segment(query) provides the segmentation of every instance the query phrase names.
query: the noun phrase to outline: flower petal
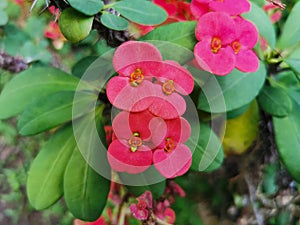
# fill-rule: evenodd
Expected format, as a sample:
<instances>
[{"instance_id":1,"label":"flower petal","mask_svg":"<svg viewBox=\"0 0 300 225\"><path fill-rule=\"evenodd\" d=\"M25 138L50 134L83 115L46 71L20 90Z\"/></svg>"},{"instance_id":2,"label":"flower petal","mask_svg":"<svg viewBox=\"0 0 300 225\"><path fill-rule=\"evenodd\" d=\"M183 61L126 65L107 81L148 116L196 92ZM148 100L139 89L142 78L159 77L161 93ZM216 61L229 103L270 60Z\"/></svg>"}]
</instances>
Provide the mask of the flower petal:
<instances>
[{"instance_id":1,"label":"flower petal","mask_svg":"<svg viewBox=\"0 0 300 225\"><path fill-rule=\"evenodd\" d=\"M194 81L192 76L190 72L185 68L176 63L168 61L160 61L162 62L154 61L146 61L142 62L138 62L125 67L119 71L120 76L125 76L129 77L131 73L137 69L140 69L145 76L149 77L162 78L165 80L170 80L174 81L175 85L175 89L180 93L186 95L191 93L193 89L194 85Z\"/></svg>"},{"instance_id":2,"label":"flower petal","mask_svg":"<svg viewBox=\"0 0 300 225\"><path fill-rule=\"evenodd\" d=\"M209 12L202 16L199 20L196 27L195 33L196 37L199 41L203 40L207 40L211 41L212 37L217 37L222 40L221 41L222 45L223 46L232 42L236 36L236 34L235 29L236 29L234 21L228 14L221 12Z\"/></svg>"},{"instance_id":3,"label":"flower petal","mask_svg":"<svg viewBox=\"0 0 300 225\"><path fill-rule=\"evenodd\" d=\"M157 136L153 136L152 139L153 142L155 146L158 146L162 148L165 143L165 138L171 138L177 143L183 143L186 141L187 141L191 134L191 128L189 122L185 119L181 117L177 118L169 120L165 120L165 126L167 127L167 131L163 140L157 138Z\"/></svg>"},{"instance_id":4,"label":"flower petal","mask_svg":"<svg viewBox=\"0 0 300 225\"><path fill-rule=\"evenodd\" d=\"M221 48L218 53L213 53L210 49L210 42L208 41L202 41L198 43L197 43L194 50L195 57L197 62L201 68L207 71L217 75L226 75L230 73L233 69L235 65L235 56L233 50L229 47L225 48Z\"/></svg>"},{"instance_id":5,"label":"flower petal","mask_svg":"<svg viewBox=\"0 0 300 225\"><path fill-rule=\"evenodd\" d=\"M241 14L250 11L250 4L248 0L224 0L220 1L218 0L214 0L209 3L209 6L212 11L229 13L228 14L233 16Z\"/></svg>"},{"instance_id":6,"label":"flower petal","mask_svg":"<svg viewBox=\"0 0 300 225\"><path fill-rule=\"evenodd\" d=\"M177 117L183 115L186 109L186 103L183 97L176 93L172 93L171 95L166 95L162 92L161 87L161 86L157 84L153 84L153 88L155 95L151 96L153 97L153 103L149 106L148 110L156 116L160 117L164 119L172 119Z\"/></svg>"},{"instance_id":7,"label":"flower petal","mask_svg":"<svg viewBox=\"0 0 300 225\"><path fill-rule=\"evenodd\" d=\"M257 29L251 22L240 17L237 17L234 19L236 24L237 39L243 47L244 48L249 48L249 49L253 48L256 44L258 40L258 33Z\"/></svg>"},{"instance_id":8,"label":"flower petal","mask_svg":"<svg viewBox=\"0 0 300 225\"><path fill-rule=\"evenodd\" d=\"M153 162L155 167L164 177L169 178L174 178L174 177L182 175L187 172L191 164L192 156L191 152L188 147L182 144L178 145L177 145L176 149L169 153L166 152L162 149L156 149L153 155Z\"/></svg>"},{"instance_id":9,"label":"flower petal","mask_svg":"<svg viewBox=\"0 0 300 225\"><path fill-rule=\"evenodd\" d=\"M202 2L196 0L192 0L190 7L191 12L193 16L197 19L198 19L203 15L208 12L209 12L208 3L209 1L204 2L200 1Z\"/></svg>"},{"instance_id":10,"label":"flower petal","mask_svg":"<svg viewBox=\"0 0 300 225\"><path fill-rule=\"evenodd\" d=\"M241 50L236 56L236 63L235 67L241 71L244 72L256 72L259 66L259 62L258 58L255 53L251 50Z\"/></svg>"},{"instance_id":11,"label":"flower petal","mask_svg":"<svg viewBox=\"0 0 300 225\"><path fill-rule=\"evenodd\" d=\"M146 109L151 105L153 101L151 97L152 93L152 84L149 80L145 80L140 84L136 87L132 86L128 81L127 77L116 76L109 80L106 90L107 96L112 105L120 109L128 111L137 112L142 111Z\"/></svg>"},{"instance_id":12,"label":"flower petal","mask_svg":"<svg viewBox=\"0 0 300 225\"><path fill-rule=\"evenodd\" d=\"M138 209L136 204L131 204L130 207L130 209L134 217L139 220L145 220L147 219L149 214L148 210L145 209L141 210Z\"/></svg>"},{"instance_id":13,"label":"flower petal","mask_svg":"<svg viewBox=\"0 0 300 225\"><path fill-rule=\"evenodd\" d=\"M161 61L162 57L159 51L156 47L149 43L136 41L128 41L123 44L119 47L117 49L115 52L113 59L113 64L116 71L118 71L124 67L136 62L143 61L153 60L154 61Z\"/></svg>"},{"instance_id":14,"label":"flower petal","mask_svg":"<svg viewBox=\"0 0 300 225\"><path fill-rule=\"evenodd\" d=\"M153 198L152 200L152 195L151 191L145 191L141 196L137 197L138 200L141 201L139 200L144 200L147 204L147 208L150 209L152 209L152 204Z\"/></svg>"},{"instance_id":15,"label":"flower petal","mask_svg":"<svg viewBox=\"0 0 300 225\"><path fill-rule=\"evenodd\" d=\"M108 149L108 153L107 154L108 160L112 169L118 172L126 172L131 174L135 174L140 173L144 171L148 168L149 168L152 163L152 153L151 149L146 146L140 146L137 151L133 152L131 151L129 146L126 141L116 140L114 140L110 145Z\"/></svg>"}]
</instances>

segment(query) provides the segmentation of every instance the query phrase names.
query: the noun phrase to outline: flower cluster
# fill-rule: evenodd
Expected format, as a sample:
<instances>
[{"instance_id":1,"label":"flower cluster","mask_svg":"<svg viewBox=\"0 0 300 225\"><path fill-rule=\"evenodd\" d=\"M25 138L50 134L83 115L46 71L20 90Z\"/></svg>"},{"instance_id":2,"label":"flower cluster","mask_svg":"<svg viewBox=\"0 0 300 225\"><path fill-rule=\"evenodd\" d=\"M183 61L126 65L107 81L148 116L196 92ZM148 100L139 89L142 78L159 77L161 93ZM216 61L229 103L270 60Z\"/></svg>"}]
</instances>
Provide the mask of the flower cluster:
<instances>
[{"instance_id":1,"label":"flower cluster","mask_svg":"<svg viewBox=\"0 0 300 225\"><path fill-rule=\"evenodd\" d=\"M137 202L130 205L131 212L135 218L139 220L152 222L154 222L150 220L159 221L163 221L169 224L173 224L176 219L176 215L174 211L170 206L176 201L176 196L185 197L186 193L184 191L178 184L173 181L168 181L165 192L161 197L161 198L157 200L153 200L151 191L147 191L140 196L136 198Z\"/></svg>"},{"instance_id":2,"label":"flower cluster","mask_svg":"<svg viewBox=\"0 0 300 225\"><path fill-rule=\"evenodd\" d=\"M239 14L246 12L250 10L250 3L246 0L193 0L191 4L191 10L195 18L198 18L195 34L198 41L194 49L195 59L201 68L217 75L227 75L235 68L236 68L243 72L254 72L258 69L259 63L258 59L252 48L256 45L258 38L258 33L256 27L250 22L242 18Z\"/></svg>"},{"instance_id":3,"label":"flower cluster","mask_svg":"<svg viewBox=\"0 0 300 225\"><path fill-rule=\"evenodd\" d=\"M120 74L109 80L106 91L109 101L117 108L122 110L114 119L112 123L115 138L109 146L108 151L108 159L111 166L115 171L134 174L143 172L153 164L158 171L166 178L172 178L184 174L189 168L191 164L191 151L184 143L189 138L191 130L189 123L182 116L186 109L186 103L182 95L187 95L191 93L194 85L192 76L187 69L172 61L163 61L160 52L151 44L142 42L130 41L120 46L116 51L113 59L114 69Z\"/></svg>"}]
</instances>

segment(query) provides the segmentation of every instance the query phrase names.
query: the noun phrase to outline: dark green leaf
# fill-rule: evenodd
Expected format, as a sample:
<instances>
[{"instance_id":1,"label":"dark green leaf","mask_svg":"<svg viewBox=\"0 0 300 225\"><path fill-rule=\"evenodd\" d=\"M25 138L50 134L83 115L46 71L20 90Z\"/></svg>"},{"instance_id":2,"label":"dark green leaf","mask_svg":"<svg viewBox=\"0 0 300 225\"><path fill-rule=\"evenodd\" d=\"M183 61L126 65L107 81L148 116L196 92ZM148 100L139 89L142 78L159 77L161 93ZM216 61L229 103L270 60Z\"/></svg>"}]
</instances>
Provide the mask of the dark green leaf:
<instances>
[{"instance_id":1,"label":"dark green leaf","mask_svg":"<svg viewBox=\"0 0 300 225\"><path fill-rule=\"evenodd\" d=\"M75 149L66 170L64 177L64 194L66 203L68 207L71 212L75 217L85 221L95 221L101 214L106 204L107 199L110 188L110 181L105 179L93 170L85 160L78 149Z\"/></svg>"},{"instance_id":2,"label":"dark green leaf","mask_svg":"<svg viewBox=\"0 0 300 225\"><path fill-rule=\"evenodd\" d=\"M179 45L189 49L189 50L193 51L195 45L197 41L195 37L195 30L196 22L194 21L190 21L188 22L181 22L173 23L159 27L150 32L141 38L140 40L155 40L171 42Z\"/></svg>"},{"instance_id":3,"label":"dark green leaf","mask_svg":"<svg viewBox=\"0 0 300 225\"><path fill-rule=\"evenodd\" d=\"M72 130L72 126L70 125L66 127L61 129L55 133L42 149L34 160L31 166L28 177L27 184L27 194L30 202L33 207L38 210L45 209L53 204L62 196L63 192L63 178L66 167L74 149L76 145Z\"/></svg>"},{"instance_id":4,"label":"dark green leaf","mask_svg":"<svg viewBox=\"0 0 300 225\"><path fill-rule=\"evenodd\" d=\"M300 159L299 149L300 145L300 102L293 101L293 109L291 113L287 116L282 118L273 117L274 130L275 134L275 138L278 150L283 163L287 170L296 181L300 183L300 169L299 165Z\"/></svg>"},{"instance_id":5,"label":"dark green leaf","mask_svg":"<svg viewBox=\"0 0 300 225\"><path fill-rule=\"evenodd\" d=\"M0 96L0 119L2 119L17 115L21 112L30 104L37 99L44 97L56 92L63 91L75 91L79 80L75 77L71 76L64 72L55 68L45 67L40 68L33 68L25 71L13 78L4 88Z\"/></svg>"},{"instance_id":6,"label":"dark green leaf","mask_svg":"<svg viewBox=\"0 0 300 225\"><path fill-rule=\"evenodd\" d=\"M230 111L227 112L226 120L227 119L232 119L240 116L249 108L250 104L247 104L237 109Z\"/></svg>"},{"instance_id":7,"label":"dark green leaf","mask_svg":"<svg viewBox=\"0 0 300 225\"><path fill-rule=\"evenodd\" d=\"M300 41L300 28L297 21L299 21L300 19L300 13L299 15L300 7L300 2L299 2L295 4L286 21L282 30L281 35L279 39L277 44L279 48L283 50L285 48L290 47L294 45L298 42Z\"/></svg>"},{"instance_id":8,"label":"dark green leaf","mask_svg":"<svg viewBox=\"0 0 300 225\"><path fill-rule=\"evenodd\" d=\"M148 190L151 191L153 198L156 199L160 198L163 194L165 190L166 184L166 180L165 180L158 183L146 186L126 186L129 192L130 193L137 197L141 195L146 191Z\"/></svg>"},{"instance_id":9,"label":"dark green leaf","mask_svg":"<svg viewBox=\"0 0 300 225\"><path fill-rule=\"evenodd\" d=\"M292 101L289 96L282 88L278 87L265 86L262 90L258 97L258 102L264 111L265 111L271 115L280 117L287 116L292 110L293 105Z\"/></svg>"},{"instance_id":10,"label":"dark green leaf","mask_svg":"<svg viewBox=\"0 0 300 225\"><path fill-rule=\"evenodd\" d=\"M82 77L88 68L98 57L96 56L88 56L78 61L72 68L72 74L77 77L79 78L83 78Z\"/></svg>"},{"instance_id":11,"label":"dark green leaf","mask_svg":"<svg viewBox=\"0 0 300 225\"><path fill-rule=\"evenodd\" d=\"M108 14L107 12L102 14L101 19L102 24L107 27L114 30L125 30L129 26L129 22L125 19L119 16L109 13Z\"/></svg>"},{"instance_id":12,"label":"dark green leaf","mask_svg":"<svg viewBox=\"0 0 300 225\"><path fill-rule=\"evenodd\" d=\"M112 7L112 8L119 12L121 15L130 20L134 22L139 24L150 25L154 25L159 24L163 22L167 19L168 15L162 8L152 3L147 1L133 0L125 0L115 3Z\"/></svg>"},{"instance_id":13,"label":"dark green leaf","mask_svg":"<svg viewBox=\"0 0 300 225\"><path fill-rule=\"evenodd\" d=\"M69 4L75 9L84 14L87 15L91 16L97 14L102 9L104 5L102 1L100 0L68 0Z\"/></svg>"},{"instance_id":14,"label":"dark green leaf","mask_svg":"<svg viewBox=\"0 0 300 225\"><path fill-rule=\"evenodd\" d=\"M191 136L186 144L190 149L194 149L192 160L192 164L191 169L198 171L203 171L207 172L212 171L220 167L223 161L224 156L221 142L216 135L209 126L204 123L200 123L200 130L199 134L195 134L198 132L192 132ZM191 123L192 129L194 125L198 123Z\"/></svg>"},{"instance_id":15,"label":"dark green leaf","mask_svg":"<svg viewBox=\"0 0 300 225\"><path fill-rule=\"evenodd\" d=\"M18 122L18 127L22 135L31 135L39 133L43 131L48 130L61 124L68 121L75 119L80 116L87 111L86 108L92 110L96 101L98 97L96 94L86 93L82 93L78 99L74 100L74 92L60 92L41 98L29 105L21 116ZM75 104L85 109L81 112L78 111L76 114L72 114L72 108Z\"/></svg>"},{"instance_id":16,"label":"dark green leaf","mask_svg":"<svg viewBox=\"0 0 300 225\"><path fill-rule=\"evenodd\" d=\"M251 5L251 9L249 13L243 14L243 17L253 22L258 29L259 33L265 38L271 47L272 48L274 48L276 43L276 35L274 27L269 17L261 7L252 2Z\"/></svg>"},{"instance_id":17,"label":"dark green leaf","mask_svg":"<svg viewBox=\"0 0 300 225\"><path fill-rule=\"evenodd\" d=\"M200 95L198 104L198 108L205 111L214 113L218 113L235 110L249 103L257 96L265 81L266 75L266 70L264 65L260 62L260 67L256 72L252 73L244 73L239 71L235 69L233 72L226 76L214 76L210 74L206 73L201 73L202 77L205 82L204 86L202 88L203 91Z\"/></svg>"}]
</instances>

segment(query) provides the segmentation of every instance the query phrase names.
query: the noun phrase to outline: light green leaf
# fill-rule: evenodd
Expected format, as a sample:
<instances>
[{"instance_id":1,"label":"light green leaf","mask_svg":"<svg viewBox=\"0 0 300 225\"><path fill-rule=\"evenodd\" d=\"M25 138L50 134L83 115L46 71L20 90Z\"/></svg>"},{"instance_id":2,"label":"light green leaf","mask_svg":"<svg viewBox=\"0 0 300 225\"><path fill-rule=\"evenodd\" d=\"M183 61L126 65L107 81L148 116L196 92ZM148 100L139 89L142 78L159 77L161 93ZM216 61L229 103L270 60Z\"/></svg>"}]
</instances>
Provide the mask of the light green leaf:
<instances>
[{"instance_id":1,"label":"light green leaf","mask_svg":"<svg viewBox=\"0 0 300 225\"><path fill-rule=\"evenodd\" d=\"M8 16L1 8L0 10L0 26L2 26L6 24L7 24L8 20Z\"/></svg>"},{"instance_id":2,"label":"light green leaf","mask_svg":"<svg viewBox=\"0 0 300 225\"><path fill-rule=\"evenodd\" d=\"M279 48L283 50L285 48L290 47L296 44L300 41L300 28L298 24L298 22L300 19L300 13L299 15L300 7L300 2L297 2L294 6L287 19L283 27L280 38L279 39L277 45Z\"/></svg>"},{"instance_id":3,"label":"light green leaf","mask_svg":"<svg viewBox=\"0 0 300 225\"><path fill-rule=\"evenodd\" d=\"M300 47L298 47L291 52L291 54L287 56L284 60L288 65L298 73L300 73Z\"/></svg>"},{"instance_id":4,"label":"light green leaf","mask_svg":"<svg viewBox=\"0 0 300 225\"><path fill-rule=\"evenodd\" d=\"M18 126L19 130L22 135L31 135L39 133L43 131L48 130L68 121L75 119L80 116L87 111L86 109L88 108L92 110L96 101L98 96L92 93L82 93L79 98L73 100L75 92L59 92L54 94L40 98L36 101L29 105L21 116L18 122ZM81 112L78 111L77 113L72 115L72 108L75 104L85 109Z\"/></svg>"},{"instance_id":5,"label":"light green leaf","mask_svg":"<svg viewBox=\"0 0 300 225\"><path fill-rule=\"evenodd\" d=\"M168 15L162 8L148 1L132 0L125 0L117 2L111 7L120 13L121 15L135 23L147 25L154 25L159 24L163 22L167 19Z\"/></svg>"},{"instance_id":6,"label":"light green leaf","mask_svg":"<svg viewBox=\"0 0 300 225\"><path fill-rule=\"evenodd\" d=\"M103 13L101 17L101 21L103 25L113 30L125 30L129 26L129 22L125 19L119 16L109 13L105 12L107 13Z\"/></svg>"},{"instance_id":7,"label":"light green leaf","mask_svg":"<svg viewBox=\"0 0 300 225\"><path fill-rule=\"evenodd\" d=\"M208 125L202 122L200 125L200 131L198 135L192 132L191 136L185 144L191 149L195 148L192 158L192 164L191 169L198 171L202 171L209 172L218 169L222 164L224 156L221 142L216 135L211 129ZM192 123L191 125L193 128L193 125L198 123Z\"/></svg>"},{"instance_id":8,"label":"light green leaf","mask_svg":"<svg viewBox=\"0 0 300 225\"><path fill-rule=\"evenodd\" d=\"M70 125L63 128L56 132L45 145L38 155L34 160L32 164L28 175L27 186L27 193L29 201L34 208L38 210L45 209L53 204L62 196L63 192L63 178L66 167L74 149L76 145L72 130L72 126Z\"/></svg>"},{"instance_id":9,"label":"light green leaf","mask_svg":"<svg viewBox=\"0 0 300 225\"><path fill-rule=\"evenodd\" d=\"M60 70L54 68L46 67L41 67L39 68L35 68L29 69L23 72L12 79L4 88L0 96L0 119L10 118L8 117L14 116L20 113L30 104L37 99L44 97L56 92L63 91L75 91L79 80L75 77L71 76L64 72Z\"/></svg>"},{"instance_id":10,"label":"light green leaf","mask_svg":"<svg viewBox=\"0 0 300 225\"><path fill-rule=\"evenodd\" d=\"M193 51L195 45L197 41L195 37L195 32L196 22L194 21L191 21L187 22L181 22L173 23L166 25L158 27L141 38L139 39L143 41L146 40L150 40L167 41L184 47L192 51Z\"/></svg>"},{"instance_id":11,"label":"light green leaf","mask_svg":"<svg viewBox=\"0 0 300 225\"><path fill-rule=\"evenodd\" d=\"M85 221L95 221L101 214L106 204L107 199L110 188L110 181L105 179L97 173L90 167L82 156L80 151L77 148L73 153L73 154L67 167L64 177L64 194L66 203L68 208L75 217Z\"/></svg>"},{"instance_id":12,"label":"light green leaf","mask_svg":"<svg viewBox=\"0 0 300 225\"><path fill-rule=\"evenodd\" d=\"M60 30L65 37L67 39L71 42L76 43L81 41L87 37L91 31L94 18L93 16L89 17L77 11L72 8L66 8L60 15L60 17L58 22Z\"/></svg>"},{"instance_id":13,"label":"light green leaf","mask_svg":"<svg viewBox=\"0 0 300 225\"><path fill-rule=\"evenodd\" d=\"M291 98L289 96L282 88L278 87L265 86L262 90L258 97L258 102L263 110L270 114L271 115L275 116L282 117L286 116L292 111L293 105Z\"/></svg>"},{"instance_id":14,"label":"light green leaf","mask_svg":"<svg viewBox=\"0 0 300 225\"><path fill-rule=\"evenodd\" d=\"M98 13L102 9L104 5L102 0L68 0L69 4L75 9L84 14L90 16L92 16Z\"/></svg>"},{"instance_id":15,"label":"light green leaf","mask_svg":"<svg viewBox=\"0 0 300 225\"><path fill-rule=\"evenodd\" d=\"M244 73L237 70L233 70L233 72L226 76L214 76L211 74L205 73L201 74L205 83L202 89L203 91L200 95L198 104L198 108L204 111L208 112L217 113L221 113L227 111L231 111L239 108L245 105L250 103L258 94L264 83L266 78L266 70L264 65L261 62L259 68L255 73Z\"/></svg>"},{"instance_id":16,"label":"light green leaf","mask_svg":"<svg viewBox=\"0 0 300 225\"><path fill-rule=\"evenodd\" d=\"M258 29L259 33L265 38L271 47L272 48L274 48L276 43L276 35L274 27L270 19L267 14L263 11L263 9L254 3L252 1L251 6L251 8L250 12L247 13L242 15L244 18L249 20L253 22Z\"/></svg>"}]
</instances>

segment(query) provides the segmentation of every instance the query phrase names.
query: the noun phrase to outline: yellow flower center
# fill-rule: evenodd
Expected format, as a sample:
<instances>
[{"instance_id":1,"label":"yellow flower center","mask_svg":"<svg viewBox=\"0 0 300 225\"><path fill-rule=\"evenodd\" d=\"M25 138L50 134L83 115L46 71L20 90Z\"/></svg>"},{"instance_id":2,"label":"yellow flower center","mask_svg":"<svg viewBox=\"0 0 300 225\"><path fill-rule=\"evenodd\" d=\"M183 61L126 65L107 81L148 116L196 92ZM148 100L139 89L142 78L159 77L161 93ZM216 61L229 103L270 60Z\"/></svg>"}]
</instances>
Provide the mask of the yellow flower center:
<instances>
[{"instance_id":1,"label":"yellow flower center","mask_svg":"<svg viewBox=\"0 0 300 225\"><path fill-rule=\"evenodd\" d=\"M170 80L166 81L162 86L162 89L165 94L168 95L172 94L175 90L174 83L172 80Z\"/></svg>"},{"instance_id":2,"label":"yellow flower center","mask_svg":"<svg viewBox=\"0 0 300 225\"><path fill-rule=\"evenodd\" d=\"M164 150L166 151L164 152L170 153L175 147L175 143L173 139L171 138L166 138Z\"/></svg>"},{"instance_id":3,"label":"yellow flower center","mask_svg":"<svg viewBox=\"0 0 300 225\"><path fill-rule=\"evenodd\" d=\"M223 46L222 45L220 38L216 37L213 37L211 41L211 51L214 53L218 53L219 49Z\"/></svg>"},{"instance_id":4,"label":"yellow flower center","mask_svg":"<svg viewBox=\"0 0 300 225\"><path fill-rule=\"evenodd\" d=\"M140 134L138 132L134 132L130 138L129 137L128 143L130 146L130 150L133 152L137 151L138 147L140 147L142 144L142 139L140 138Z\"/></svg>"},{"instance_id":5,"label":"yellow flower center","mask_svg":"<svg viewBox=\"0 0 300 225\"><path fill-rule=\"evenodd\" d=\"M241 48L241 44L237 41L233 41L235 42L232 42L231 46L235 54L238 54Z\"/></svg>"},{"instance_id":6,"label":"yellow flower center","mask_svg":"<svg viewBox=\"0 0 300 225\"><path fill-rule=\"evenodd\" d=\"M129 81L131 85L136 87L137 86L144 80L144 76L141 69L136 69L135 71L130 74L130 79Z\"/></svg>"}]
</instances>

